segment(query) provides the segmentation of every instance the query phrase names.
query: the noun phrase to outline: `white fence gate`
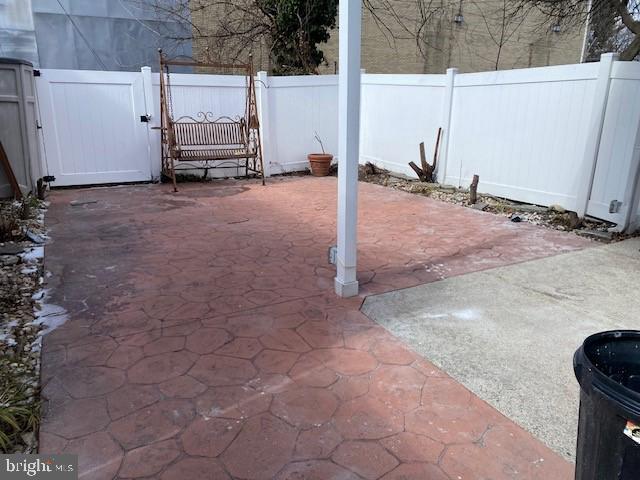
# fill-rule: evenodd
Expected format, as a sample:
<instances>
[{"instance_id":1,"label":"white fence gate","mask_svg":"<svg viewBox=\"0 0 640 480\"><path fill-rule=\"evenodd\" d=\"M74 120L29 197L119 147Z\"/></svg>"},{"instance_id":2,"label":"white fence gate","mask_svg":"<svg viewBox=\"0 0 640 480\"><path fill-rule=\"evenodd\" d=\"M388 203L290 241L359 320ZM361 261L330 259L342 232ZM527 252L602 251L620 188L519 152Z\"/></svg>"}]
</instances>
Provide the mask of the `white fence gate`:
<instances>
[{"instance_id":1,"label":"white fence gate","mask_svg":"<svg viewBox=\"0 0 640 480\"><path fill-rule=\"evenodd\" d=\"M151 164L147 124L141 122L140 117L146 114L143 82L140 72L106 72L63 70L42 70L36 81L44 145L44 156L48 173L56 178L52 186L61 186L146 181L151 180Z\"/></svg>"}]
</instances>

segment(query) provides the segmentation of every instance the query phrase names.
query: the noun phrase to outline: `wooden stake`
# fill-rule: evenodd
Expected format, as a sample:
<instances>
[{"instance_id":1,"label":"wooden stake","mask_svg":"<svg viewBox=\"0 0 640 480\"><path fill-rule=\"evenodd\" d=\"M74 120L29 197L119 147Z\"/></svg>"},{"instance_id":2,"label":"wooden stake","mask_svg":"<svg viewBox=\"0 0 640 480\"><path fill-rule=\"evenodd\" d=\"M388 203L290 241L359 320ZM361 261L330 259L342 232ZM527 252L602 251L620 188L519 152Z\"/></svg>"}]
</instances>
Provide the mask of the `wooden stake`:
<instances>
[{"instance_id":1,"label":"wooden stake","mask_svg":"<svg viewBox=\"0 0 640 480\"><path fill-rule=\"evenodd\" d=\"M424 142L421 142L419 145L420 156L422 171L426 173L428 172L429 165L427 164L426 157Z\"/></svg>"},{"instance_id":2,"label":"wooden stake","mask_svg":"<svg viewBox=\"0 0 640 480\"><path fill-rule=\"evenodd\" d=\"M39 178L37 181L37 198L41 200L45 200L46 185L45 184L43 178Z\"/></svg>"},{"instance_id":3,"label":"wooden stake","mask_svg":"<svg viewBox=\"0 0 640 480\"><path fill-rule=\"evenodd\" d=\"M473 176L472 182L470 186L470 194L469 203L474 205L477 201L477 189L479 181L479 177L477 174Z\"/></svg>"},{"instance_id":4,"label":"wooden stake","mask_svg":"<svg viewBox=\"0 0 640 480\"><path fill-rule=\"evenodd\" d=\"M439 151L439 144L441 137L442 129L440 126L437 133L437 137L435 146L434 150L433 161L432 172L435 172L437 162L437 158Z\"/></svg>"}]
</instances>

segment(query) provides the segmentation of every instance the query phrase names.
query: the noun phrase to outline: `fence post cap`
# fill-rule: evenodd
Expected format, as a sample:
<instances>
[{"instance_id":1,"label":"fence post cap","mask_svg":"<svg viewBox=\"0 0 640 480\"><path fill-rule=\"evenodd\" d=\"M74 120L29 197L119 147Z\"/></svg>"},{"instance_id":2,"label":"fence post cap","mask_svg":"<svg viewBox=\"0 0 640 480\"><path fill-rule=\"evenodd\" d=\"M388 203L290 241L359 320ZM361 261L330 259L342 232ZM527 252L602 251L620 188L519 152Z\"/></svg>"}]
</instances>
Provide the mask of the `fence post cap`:
<instances>
[{"instance_id":1,"label":"fence post cap","mask_svg":"<svg viewBox=\"0 0 640 480\"><path fill-rule=\"evenodd\" d=\"M617 60L619 57L619 53L611 52L607 52L609 53L604 53L600 55L601 60L608 59Z\"/></svg>"}]
</instances>

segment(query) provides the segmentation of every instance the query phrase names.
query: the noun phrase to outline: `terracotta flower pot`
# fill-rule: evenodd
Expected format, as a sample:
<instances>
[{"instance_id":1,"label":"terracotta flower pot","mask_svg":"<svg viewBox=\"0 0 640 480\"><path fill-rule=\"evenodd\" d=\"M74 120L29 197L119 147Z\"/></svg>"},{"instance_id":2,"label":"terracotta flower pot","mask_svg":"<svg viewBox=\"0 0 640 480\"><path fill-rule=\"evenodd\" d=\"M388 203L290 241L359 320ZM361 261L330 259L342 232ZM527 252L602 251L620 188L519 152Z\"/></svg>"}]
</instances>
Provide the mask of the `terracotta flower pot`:
<instances>
[{"instance_id":1,"label":"terracotta flower pot","mask_svg":"<svg viewBox=\"0 0 640 480\"><path fill-rule=\"evenodd\" d=\"M333 155L329 154L319 153L313 153L308 155L308 158L310 165L312 175L317 176L327 176L329 173Z\"/></svg>"}]
</instances>

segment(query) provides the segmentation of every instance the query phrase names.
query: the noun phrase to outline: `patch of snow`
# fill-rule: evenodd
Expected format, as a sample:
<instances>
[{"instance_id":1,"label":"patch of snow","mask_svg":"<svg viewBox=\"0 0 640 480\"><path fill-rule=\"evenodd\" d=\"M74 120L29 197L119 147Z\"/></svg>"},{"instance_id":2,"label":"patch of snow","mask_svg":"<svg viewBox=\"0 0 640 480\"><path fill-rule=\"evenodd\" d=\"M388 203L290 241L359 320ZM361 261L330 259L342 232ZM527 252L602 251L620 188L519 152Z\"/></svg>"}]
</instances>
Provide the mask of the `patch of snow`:
<instances>
[{"instance_id":1,"label":"patch of snow","mask_svg":"<svg viewBox=\"0 0 640 480\"><path fill-rule=\"evenodd\" d=\"M460 310L452 312L452 316L458 319L463 320L475 320L479 318L480 316L476 310L472 309L462 309L464 310Z\"/></svg>"},{"instance_id":2,"label":"patch of snow","mask_svg":"<svg viewBox=\"0 0 640 480\"><path fill-rule=\"evenodd\" d=\"M41 235L28 229L25 231L25 235L33 242L37 244L42 244L44 243L46 239L44 235Z\"/></svg>"},{"instance_id":3,"label":"patch of snow","mask_svg":"<svg viewBox=\"0 0 640 480\"><path fill-rule=\"evenodd\" d=\"M447 318L448 316L448 314L435 314L427 313L426 315L425 313L425 317L430 319L434 319Z\"/></svg>"},{"instance_id":4,"label":"patch of snow","mask_svg":"<svg viewBox=\"0 0 640 480\"><path fill-rule=\"evenodd\" d=\"M43 337L39 336L32 342L31 346L31 350L34 351L40 351L42 346L42 338Z\"/></svg>"},{"instance_id":5,"label":"patch of snow","mask_svg":"<svg viewBox=\"0 0 640 480\"><path fill-rule=\"evenodd\" d=\"M44 257L44 247L40 246L30 247L20 254L19 255L25 263L33 263L43 259Z\"/></svg>"},{"instance_id":6,"label":"patch of snow","mask_svg":"<svg viewBox=\"0 0 640 480\"><path fill-rule=\"evenodd\" d=\"M51 304L43 304L41 310L36 311L36 320L32 323L39 325L43 325L45 328L39 333L45 334L57 328L66 322L68 319L67 311L63 308L57 305Z\"/></svg>"},{"instance_id":7,"label":"patch of snow","mask_svg":"<svg viewBox=\"0 0 640 480\"><path fill-rule=\"evenodd\" d=\"M39 335L44 335L54 330L63 324L68 320L68 316L67 312L64 308L54 304L46 303L48 296L48 290L44 289L41 289L33 295L38 297L36 300L38 308L34 309L34 315L36 318L32 324L41 325L45 328L39 332Z\"/></svg>"},{"instance_id":8,"label":"patch of snow","mask_svg":"<svg viewBox=\"0 0 640 480\"><path fill-rule=\"evenodd\" d=\"M32 299L38 301L44 299L48 294L48 290L46 289L41 289L37 291L32 295Z\"/></svg>"},{"instance_id":9,"label":"patch of snow","mask_svg":"<svg viewBox=\"0 0 640 480\"><path fill-rule=\"evenodd\" d=\"M480 312L475 309L463 309L461 310L455 310L450 312L440 313L429 313L423 314L423 318L428 319L434 320L443 319L453 319L467 321L473 320L477 320L481 318Z\"/></svg>"}]
</instances>

